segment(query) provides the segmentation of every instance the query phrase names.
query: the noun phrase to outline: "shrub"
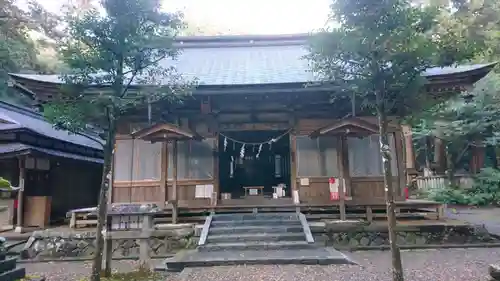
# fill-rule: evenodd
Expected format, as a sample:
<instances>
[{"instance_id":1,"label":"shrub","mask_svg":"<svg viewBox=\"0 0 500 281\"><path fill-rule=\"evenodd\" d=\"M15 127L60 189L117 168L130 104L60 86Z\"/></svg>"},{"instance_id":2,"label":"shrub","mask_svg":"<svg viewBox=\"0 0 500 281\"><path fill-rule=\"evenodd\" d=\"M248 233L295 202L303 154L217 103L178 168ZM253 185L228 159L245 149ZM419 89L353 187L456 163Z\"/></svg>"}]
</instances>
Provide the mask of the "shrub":
<instances>
[{"instance_id":1,"label":"shrub","mask_svg":"<svg viewBox=\"0 0 500 281\"><path fill-rule=\"evenodd\" d=\"M8 189L11 188L11 184L8 180L3 178L4 177L0 177L0 188Z\"/></svg>"},{"instance_id":2,"label":"shrub","mask_svg":"<svg viewBox=\"0 0 500 281\"><path fill-rule=\"evenodd\" d=\"M500 205L500 170L491 168L484 168L474 178L474 183L471 189L464 189L452 186L442 189L428 190L426 193L428 198L440 202L450 204L480 206L493 205Z\"/></svg>"},{"instance_id":3,"label":"shrub","mask_svg":"<svg viewBox=\"0 0 500 281\"><path fill-rule=\"evenodd\" d=\"M428 198L438 202L448 204L465 205L469 205L468 197L465 191L457 187L451 186L441 189L436 189L428 190L427 193Z\"/></svg>"},{"instance_id":4,"label":"shrub","mask_svg":"<svg viewBox=\"0 0 500 281\"><path fill-rule=\"evenodd\" d=\"M473 188L468 191L468 193L471 198L471 203L474 205L500 205L500 170L492 168L484 168L475 176Z\"/></svg>"}]
</instances>

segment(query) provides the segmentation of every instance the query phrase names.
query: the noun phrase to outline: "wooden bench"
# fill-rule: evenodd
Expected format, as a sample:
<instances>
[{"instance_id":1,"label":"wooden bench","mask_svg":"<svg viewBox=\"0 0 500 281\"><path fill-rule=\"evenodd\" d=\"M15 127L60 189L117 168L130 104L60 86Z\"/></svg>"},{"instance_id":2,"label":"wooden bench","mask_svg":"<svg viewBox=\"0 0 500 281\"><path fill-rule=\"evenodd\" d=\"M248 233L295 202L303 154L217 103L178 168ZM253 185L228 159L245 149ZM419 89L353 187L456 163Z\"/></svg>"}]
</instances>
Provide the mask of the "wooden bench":
<instances>
[{"instance_id":1,"label":"wooden bench","mask_svg":"<svg viewBox=\"0 0 500 281\"><path fill-rule=\"evenodd\" d=\"M69 224L70 228L89 227L95 227L97 224L96 207L91 207L93 208L86 208L73 210L69 211L67 215L70 219L70 223Z\"/></svg>"},{"instance_id":2,"label":"wooden bench","mask_svg":"<svg viewBox=\"0 0 500 281\"><path fill-rule=\"evenodd\" d=\"M263 186L253 186L249 187L243 187L243 188L245 191L245 197L252 196L263 196L263 192L264 188ZM251 190L257 190L257 194L250 194Z\"/></svg>"}]
</instances>

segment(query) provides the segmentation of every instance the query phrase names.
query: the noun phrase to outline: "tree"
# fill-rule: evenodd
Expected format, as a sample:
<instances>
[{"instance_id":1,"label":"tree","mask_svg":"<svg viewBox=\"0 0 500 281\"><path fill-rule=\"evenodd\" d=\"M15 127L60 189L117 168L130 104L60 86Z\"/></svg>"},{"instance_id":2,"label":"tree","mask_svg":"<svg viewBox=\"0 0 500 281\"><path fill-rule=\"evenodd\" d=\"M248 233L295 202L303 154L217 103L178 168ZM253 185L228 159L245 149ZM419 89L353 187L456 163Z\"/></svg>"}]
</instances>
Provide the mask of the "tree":
<instances>
[{"instance_id":1,"label":"tree","mask_svg":"<svg viewBox=\"0 0 500 281\"><path fill-rule=\"evenodd\" d=\"M98 204L98 222L96 232L96 253L93 261L91 280L96 281L100 278L104 242L102 232L107 210L107 195L110 183L111 163L113 154L117 124L117 120L125 116L132 110L162 101L176 102L189 92L193 83L187 83L176 73L174 68L165 66L165 60L174 57L177 53L172 44L182 25L179 15L162 12L160 8L160 0L100 0L101 10L91 8L82 14L69 16L66 33L70 35L62 40L59 51L62 55L64 62L72 69L72 73L62 76L68 86L63 88L60 96L44 108L45 116L54 123L57 128L63 128L76 133L84 131L89 126L102 132L104 159L101 187ZM102 90L98 93L84 90L98 85ZM110 268L106 267L106 274L110 275Z\"/></svg>"},{"instance_id":2,"label":"tree","mask_svg":"<svg viewBox=\"0 0 500 281\"><path fill-rule=\"evenodd\" d=\"M331 6L331 21L335 23L321 31L311 42L310 53L307 57L311 61L312 70L329 83L337 88L339 95L345 94L360 99L365 110L373 110L378 118L380 141L380 150L382 156L386 196L390 246L392 254L393 280L398 281L404 280L399 248L396 242L396 224L394 194L390 164L392 158L387 135L388 115L396 115L403 116L426 105L423 89L425 79L421 73L430 67L447 65L472 57L476 50L474 45L458 35L461 30L445 28L437 25L437 18L444 7L437 5L417 5L408 0L386 0L382 1L362 0L334 0Z\"/></svg>"},{"instance_id":3,"label":"tree","mask_svg":"<svg viewBox=\"0 0 500 281\"><path fill-rule=\"evenodd\" d=\"M8 75L9 72L50 72L51 68L47 66L46 62L40 60L39 52L42 48L41 41L35 39L31 36L33 32L41 33L45 37L49 38L54 36L56 32L55 26L59 24L59 17L46 11L35 1L30 1L26 11L15 5L15 1L11 0L0 0L0 98L13 102L30 105L31 99L25 98L7 87Z\"/></svg>"},{"instance_id":4,"label":"tree","mask_svg":"<svg viewBox=\"0 0 500 281\"><path fill-rule=\"evenodd\" d=\"M488 148L497 144L496 132L497 126L495 117L498 113L498 92L500 80L497 67L496 73L492 73L477 83L468 95L468 101L456 97L430 108L413 119L413 131L416 138L417 148L430 146L422 139L439 138L446 148L446 171L450 181L453 184L455 166L460 162L468 148L479 146ZM443 0L448 4L453 4L456 8L454 13L448 14L440 18L442 25L452 29L464 30L463 34L470 42L478 42L485 51L478 54L473 60L479 63L497 61L500 57L500 32L500 3L494 0L466 1L457 0L453 1Z\"/></svg>"},{"instance_id":5,"label":"tree","mask_svg":"<svg viewBox=\"0 0 500 281\"><path fill-rule=\"evenodd\" d=\"M416 141L426 138L432 137L437 138L444 142L447 157L446 162L446 171L451 185L454 185L454 175L456 167L468 150L473 147L480 147L495 146L499 143L500 129L500 120L496 117L500 115L500 94L497 92L500 87L500 76L495 73L491 73L476 84L473 89L464 96L453 97L441 103L435 105L414 116L409 120L412 124L413 131L413 135Z\"/></svg>"}]
</instances>

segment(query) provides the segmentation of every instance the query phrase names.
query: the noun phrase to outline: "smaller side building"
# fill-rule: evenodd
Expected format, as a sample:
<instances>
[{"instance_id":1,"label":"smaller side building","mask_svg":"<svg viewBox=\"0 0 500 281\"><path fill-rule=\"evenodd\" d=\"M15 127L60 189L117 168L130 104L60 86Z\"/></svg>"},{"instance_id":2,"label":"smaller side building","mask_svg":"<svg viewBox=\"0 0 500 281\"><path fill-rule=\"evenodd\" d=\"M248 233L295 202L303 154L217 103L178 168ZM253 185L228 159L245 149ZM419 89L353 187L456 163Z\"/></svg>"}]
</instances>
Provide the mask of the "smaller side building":
<instances>
[{"instance_id":1,"label":"smaller side building","mask_svg":"<svg viewBox=\"0 0 500 281\"><path fill-rule=\"evenodd\" d=\"M0 102L0 176L9 180L13 186L19 186L23 187L16 200L12 200L9 215L10 224L14 225L21 229L25 227L44 227L51 223L63 219L67 211L77 208L96 206L99 192L103 159L102 146L98 137L87 135L74 134L53 128L52 124L46 121L41 114L30 109L3 102Z\"/></svg>"}]
</instances>

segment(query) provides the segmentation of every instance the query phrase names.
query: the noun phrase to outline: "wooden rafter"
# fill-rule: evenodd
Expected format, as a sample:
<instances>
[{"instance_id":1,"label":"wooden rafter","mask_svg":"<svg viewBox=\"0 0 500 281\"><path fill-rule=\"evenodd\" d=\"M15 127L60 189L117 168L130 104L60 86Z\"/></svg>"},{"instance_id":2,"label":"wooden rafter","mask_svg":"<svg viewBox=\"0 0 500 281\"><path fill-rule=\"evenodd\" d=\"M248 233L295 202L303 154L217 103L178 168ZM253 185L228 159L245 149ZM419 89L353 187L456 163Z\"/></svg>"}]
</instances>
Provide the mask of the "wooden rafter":
<instances>
[{"instance_id":1,"label":"wooden rafter","mask_svg":"<svg viewBox=\"0 0 500 281\"><path fill-rule=\"evenodd\" d=\"M345 119L337 121L331 124L321 128L311 133L309 137L315 138L326 135L363 135L378 134L379 130L377 125L359 118L354 117L354 118Z\"/></svg>"},{"instance_id":2,"label":"wooden rafter","mask_svg":"<svg viewBox=\"0 0 500 281\"><path fill-rule=\"evenodd\" d=\"M167 141L173 141L175 140L180 141L194 139L202 139L198 134L194 133L189 130L183 129L175 125L167 123L160 123L140 130L132 133L132 137L150 141L154 142Z\"/></svg>"}]
</instances>

